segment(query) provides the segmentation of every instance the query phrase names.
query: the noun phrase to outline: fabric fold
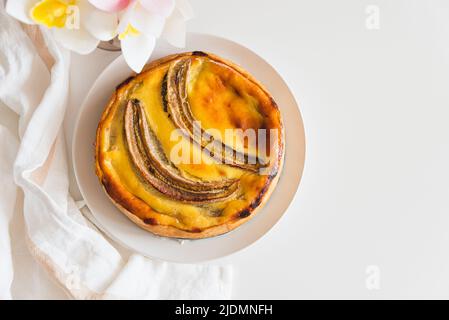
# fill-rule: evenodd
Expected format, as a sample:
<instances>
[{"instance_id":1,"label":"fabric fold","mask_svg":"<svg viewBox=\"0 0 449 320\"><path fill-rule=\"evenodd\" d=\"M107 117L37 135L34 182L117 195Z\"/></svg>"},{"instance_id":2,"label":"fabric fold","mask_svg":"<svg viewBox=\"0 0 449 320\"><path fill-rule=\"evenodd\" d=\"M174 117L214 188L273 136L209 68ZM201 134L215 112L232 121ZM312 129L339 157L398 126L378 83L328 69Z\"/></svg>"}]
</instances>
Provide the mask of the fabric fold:
<instances>
[{"instance_id":1,"label":"fabric fold","mask_svg":"<svg viewBox=\"0 0 449 320\"><path fill-rule=\"evenodd\" d=\"M14 273L13 268L11 246L11 242L9 236L9 228L13 213L17 194L17 187L14 183L12 171L13 171L13 166L14 156L17 152L18 146L18 142L15 136L6 128L0 125L0 149L2 153L0 157L0 188L2 191L0 194L0 259L1 263L0 290L0 300L11 299L10 287L12 282Z\"/></svg>"}]
</instances>

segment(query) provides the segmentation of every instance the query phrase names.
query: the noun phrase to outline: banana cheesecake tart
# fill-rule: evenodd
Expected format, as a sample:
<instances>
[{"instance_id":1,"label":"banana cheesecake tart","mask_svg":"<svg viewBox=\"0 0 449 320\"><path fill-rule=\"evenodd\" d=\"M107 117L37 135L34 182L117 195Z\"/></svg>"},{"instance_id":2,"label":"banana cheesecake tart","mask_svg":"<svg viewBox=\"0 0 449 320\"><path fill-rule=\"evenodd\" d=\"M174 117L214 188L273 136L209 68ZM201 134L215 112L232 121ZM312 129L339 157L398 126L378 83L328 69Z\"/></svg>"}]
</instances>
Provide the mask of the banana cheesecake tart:
<instances>
[{"instance_id":1,"label":"banana cheesecake tart","mask_svg":"<svg viewBox=\"0 0 449 320\"><path fill-rule=\"evenodd\" d=\"M254 217L270 196L275 187L281 172L284 154L284 134L281 116L278 106L265 87L243 69L229 61L210 53L195 51L167 56L148 64L142 72L127 79L118 86L105 109L98 126L95 147L95 159L96 173L106 193L119 210L140 227L160 236L194 239L216 236L230 231Z\"/></svg>"}]
</instances>

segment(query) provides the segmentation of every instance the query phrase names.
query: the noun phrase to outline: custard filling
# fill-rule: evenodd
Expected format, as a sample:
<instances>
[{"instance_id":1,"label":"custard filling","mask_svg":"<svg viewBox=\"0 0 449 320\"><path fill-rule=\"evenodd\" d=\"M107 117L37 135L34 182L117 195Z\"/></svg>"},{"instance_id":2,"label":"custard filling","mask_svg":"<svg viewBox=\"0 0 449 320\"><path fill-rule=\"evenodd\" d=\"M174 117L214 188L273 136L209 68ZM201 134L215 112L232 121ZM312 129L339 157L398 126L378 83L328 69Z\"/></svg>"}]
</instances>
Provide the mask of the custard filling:
<instances>
[{"instance_id":1,"label":"custard filling","mask_svg":"<svg viewBox=\"0 0 449 320\"><path fill-rule=\"evenodd\" d=\"M157 220L157 224L170 225L183 230L200 230L223 224L241 214L243 210L257 206L261 194L278 171L276 160L246 163L245 161L257 156L258 144L237 135L232 137L233 144L230 148L223 139L229 129L275 129L280 131L280 116L277 109L273 112L267 112L270 99L265 92L237 71L221 63L203 56L192 56L173 62L165 63L137 76L118 90L116 99L99 129L99 165L105 172L104 176L119 183L127 197L139 199L149 207L132 213L145 221ZM189 161L174 163L170 160L180 151L187 152ZM224 148L219 155L213 154L209 147L212 142ZM203 134L199 140L194 140L193 132L199 122ZM270 166L269 174L262 174L257 170L264 166ZM181 135L173 135L180 128L185 129ZM226 161L217 161L217 157Z\"/></svg>"}]
</instances>

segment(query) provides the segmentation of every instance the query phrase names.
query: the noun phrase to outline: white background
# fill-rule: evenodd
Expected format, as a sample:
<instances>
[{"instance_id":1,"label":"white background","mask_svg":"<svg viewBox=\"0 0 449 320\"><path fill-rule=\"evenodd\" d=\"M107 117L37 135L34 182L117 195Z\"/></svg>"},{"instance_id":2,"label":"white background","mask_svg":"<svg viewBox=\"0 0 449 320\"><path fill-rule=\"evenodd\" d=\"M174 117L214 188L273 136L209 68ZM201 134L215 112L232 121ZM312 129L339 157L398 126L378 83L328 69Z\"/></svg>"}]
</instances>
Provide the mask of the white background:
<instances>
[{"instance_id":1,"label":"white background","mask_svg":"<svg viewBox=\"0 0 449 320\"><path fill-rule=\"evenodd\" d=\"M229 0L223 1L191 0L197 17L188 23L188 30L223 36L247 46L271 63L286 80L299 102L306 130L306 163L303 178L296 197L287 213L267 235L250 247L229 257L212 262L218 264L231 264L236 267L233 298L449 298L449 1L413 0L325 0L296 1ZM99 72L114 58L114 54L98 51L88 56L72 55L71 104L66 123L67 137L70 144L74 114ZM366 268L372 264L380 268L380 290L368 290L366 286ZM366 29L367 5L378 5L380 17L380 30ZM14 117L8 114L0 120L13 128ZM16 293L28 285L14 281ZM53 293L40 293L42 297L59 297L56 289ZM71 187L77 195L75 183Z\"/></svg>"}]
</instances>

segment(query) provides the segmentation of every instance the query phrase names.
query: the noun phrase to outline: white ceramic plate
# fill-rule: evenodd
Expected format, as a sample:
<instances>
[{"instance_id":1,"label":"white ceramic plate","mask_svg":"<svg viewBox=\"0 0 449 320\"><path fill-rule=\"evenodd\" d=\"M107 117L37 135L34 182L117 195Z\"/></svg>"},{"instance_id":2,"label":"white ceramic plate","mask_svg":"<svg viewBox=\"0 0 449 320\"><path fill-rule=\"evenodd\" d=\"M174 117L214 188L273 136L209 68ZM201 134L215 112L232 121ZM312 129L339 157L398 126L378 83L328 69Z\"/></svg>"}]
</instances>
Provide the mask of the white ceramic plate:
<instances>
[{"instance_id":1,"label":"white ceramic plate","mask_svg":"<svg viewBox=\"0 0 449 320\"><path fill-rule=\"evenodd\" d=\"M304 162L305 142L303 125L297 103L289 88L277 72L263 59L248 49L236 43L215 36L200 34L188 34L186 48L181 50L161 43L155 50L151 59L156 59L177 52L200 50L212 52L230 60L242 66L266 86L280 107L284 122L286 135L286 152L283 172L276 188L266 205L254 218L228 234L208 239L184 241L159 237L139 228L124 216L112 203L105 194L94 172L94 144L96 130L101 114L116 86L132 73L121 55L105 69L95 82L82 106L76 123L73 144L73 160L76 178L81 192L99 227L112 238L125 246L146 256L158 259L177 262L190 263L219 258L245 248L263 236L280 218L287 209L295 194L301 178Z\"/></svg>"}]
</instances>

